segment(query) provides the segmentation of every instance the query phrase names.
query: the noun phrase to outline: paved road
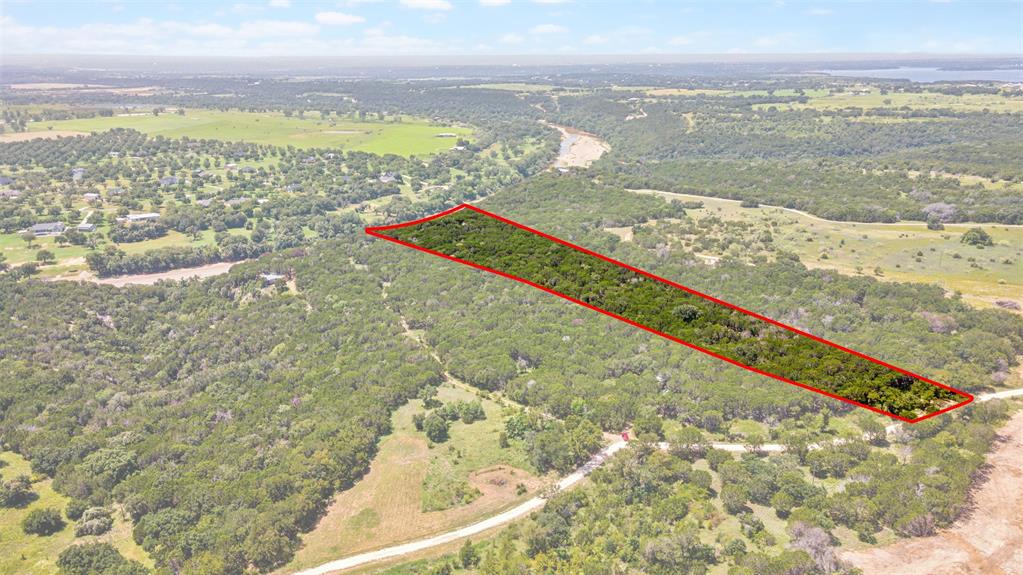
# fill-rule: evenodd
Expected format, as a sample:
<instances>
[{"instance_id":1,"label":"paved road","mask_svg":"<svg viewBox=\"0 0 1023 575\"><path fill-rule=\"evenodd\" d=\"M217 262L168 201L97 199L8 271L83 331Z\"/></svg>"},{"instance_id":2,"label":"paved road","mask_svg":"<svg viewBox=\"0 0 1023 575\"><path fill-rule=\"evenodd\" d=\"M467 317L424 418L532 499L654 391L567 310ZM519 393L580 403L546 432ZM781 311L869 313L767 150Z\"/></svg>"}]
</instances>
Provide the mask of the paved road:
<instances>
[{"instance_id":1,"label":"paved road","mask_svg":"<svg viewBox=\"0 0 1023 575\"><path fill-rule=\"evenodd\" d=\"M473 524L435 536L399 545L360 554L337 560L296 573L296 575L324 575L388 559L411 554L427 549L467 538L519 519L544 506L546 502L545 498L535 497L507 511ZM595 455L584 465L558 482L559 489L565 489L579 482L613 455L628 444L624 441L619 440L606 447ZM979 402L1014 397L1023 396L1023 388L979 395L975 400ZM730 443L712 442L709 446L729 452L745 452L749 449L742 443ZM760 447L762 452L783 452L786 446L779 444L765 444ZM885 427L888 434L901 427L901 422ZM657 444L662 449L667 449L671 446L665 442ZM821 447L815 444L808 447L814 449ZM834 441L841 442L841 438Z\"/></svg>"}]
</instances>

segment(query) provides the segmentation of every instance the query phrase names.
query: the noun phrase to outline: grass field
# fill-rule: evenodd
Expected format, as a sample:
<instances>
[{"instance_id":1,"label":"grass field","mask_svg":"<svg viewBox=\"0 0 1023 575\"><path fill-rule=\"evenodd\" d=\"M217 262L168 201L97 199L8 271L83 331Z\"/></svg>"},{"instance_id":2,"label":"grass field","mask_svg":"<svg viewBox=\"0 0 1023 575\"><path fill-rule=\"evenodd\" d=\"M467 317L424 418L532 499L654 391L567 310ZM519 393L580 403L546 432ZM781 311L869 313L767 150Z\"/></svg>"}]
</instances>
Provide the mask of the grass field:
<instances>
[{"instance_id":1,"label":"grass field","mask_svg":"<svg viewBox=\"0 0 1023 575\"><path fill-rule=\"evenodd\" d=\"M832 94L807 92L810 100L805 104L771 104L777 108L829 110L856 107L867 109L882 108L896 108L907 107L911 109L923 109L946 108L962 111L976 111L989 110L995 112L1023 112L1023 97L1005 97L998 95L976 94L966 94L959 96L931 92L913 93L894 93L882 94L878 88L870 88L868 93L856 94L849 92ZM779 90L775 95L788 95ZM760 109L768 105L758 105Z\"/></svg>"},{"instance_id":2,"label":"grass field","mask_svg":"<svg viewBox=\"0 0 1023 575\"><path fill-rule=\"evenodd\" d=\"M73 543L103 541L111 543L127 558L136 560L152 567L152 562L143 549L137 546L131 538L131 526L118 511L114 513L115 524L109 533L99 536L74 538L74 524L68 520L62 531L50 536L26 535L21 528L21 521L31 511L38 508L56 508L63 514L68 499L52 490L50 478L33 483L32 489L40 497L24 508L16 509L0 508L0 573L26 575L50 575L57 572L56 561L61 551ZM0 452L0 459L7 464L0 468L0 476L5 481L22 474L31 475L28 461L13 452Z\"/></svg>"},{"instance_id":3,"label":"grass field","mask_svg":"<svg viewBox=\"0 0 1023 575\"><path fill-rule=\"evenodd\" d=\"M381 154L391 153L405 156L431 154L450 149L454 144L454 138L437 136L443 133L452 133L462 137L471 137L472 129L459 126L445 126L405 117L402 122L380 121L354 121L344 118L321 119L318 113L307 113L304 118L286 117L280 113L225 112L201 109L189 109L184 116L172 112L154 116L149 113L57 121L34 122L27 125L30 131L62 130L82 132L104 131L114 128L131 128L145 133L173 138L184 136L232 141L241 141L282 146L293 145L300 148L325 147L338 147Z\"/></svg>"},{"instance_id":4,"label":"grass field","mask_svg":"<svg viewBox=\"0 0 1023 575\"><path fill-rule=\"evenodd\" d=\"M723 220L748 222L757 230L770 229L776 248L797 253L807 267L832 269L848 274L865 274L888 280L932 283L951 291L960 291L965 299L976 305L990 307L999 299L1016 301L1023 305L1023 226L1009 226L998 224L979 224L993 238L995 246L981 249L963 244L959 241L964 232L977 224L947 224L945 230L928 230L923 223L876 224L826 221L809 215L774 207L741 208L738 201L671 193L672 198L703 201L706 208L687 212L693 218L717 217ZM882 275L874 275L877 267L881 268Z\"/></svg>"},{"instance_id":5,"label":"grass field","mask_svg":"<svg viewBox=\"0 0 1023 575\"><path fill-rule=\"evenodd\" d=\"M303 545L292 562L279 572L287 573L351 554L384 547L458 527L492 515L532 496L543 484L532 472L523 449L514 443L507 449L499 448L498 435L504 428L501 406L490 400L482 400L487 419L468 425L457 422L451 424L449 441L430 447L423 433L416 431L412 422L413 415L423 411L421 400L413 400L395 412L392 418L393 433L382 440L370 472L351 489L338 495L315 530L303 536ZM421 505L424 481L432 469L439 465L447 466L455 476L465 479L483 494L468 505L433 512L423 512ZM462 387L447 383L439 389L438 398L444 402L476 399L475 395ZM529 489L526 494L516 495L516 483L523 483Z\"/></svg>"},{"instance_id":6,"label":"grass field","mask_svg":"<svg viewBox=\"0 0 1023 575\"><path fill-rule=\"evenodd\" d=\"M69 245L58 247L53 236L35 238L31 249L20 235L16 234L0 234L0 252L6 256L8 265L16 265L35 260L38 251L44 249L51 251L57 259L57 264L40 267L40 276L51 277L63 274L70 274L89 269L84 258L91 251L85 246ZM194 240L189 236L170 229L166 236L140 242L111 244L127 253L135 254L166 247L195 247L214 244L215 231L204 230L198 240ZM229 233L246 236L250 231L242 229L230 229ZM106 231L108 227L104 226L99 230Z\"/></svg>"}]
</instances>

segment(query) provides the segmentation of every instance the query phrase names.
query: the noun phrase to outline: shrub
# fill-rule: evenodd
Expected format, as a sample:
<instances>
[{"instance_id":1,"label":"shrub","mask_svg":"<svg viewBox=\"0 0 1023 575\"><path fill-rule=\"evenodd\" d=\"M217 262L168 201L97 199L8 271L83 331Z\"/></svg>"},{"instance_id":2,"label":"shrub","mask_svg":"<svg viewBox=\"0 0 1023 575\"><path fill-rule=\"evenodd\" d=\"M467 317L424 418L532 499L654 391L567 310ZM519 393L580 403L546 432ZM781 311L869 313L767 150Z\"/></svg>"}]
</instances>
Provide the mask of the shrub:
<instances>
[{"instance_id":1,"label":"shrub","mask_svg":"<svg viewBox=\"0 0 1023 575\"><path fill-rule=\"evenodd\" d=\"M44 509L36 509L30 512L22 521L22 528L25 533L46 536L51 535L63 529L65 524L58 510L49 508Z\"/></svg>"}]
</instances>

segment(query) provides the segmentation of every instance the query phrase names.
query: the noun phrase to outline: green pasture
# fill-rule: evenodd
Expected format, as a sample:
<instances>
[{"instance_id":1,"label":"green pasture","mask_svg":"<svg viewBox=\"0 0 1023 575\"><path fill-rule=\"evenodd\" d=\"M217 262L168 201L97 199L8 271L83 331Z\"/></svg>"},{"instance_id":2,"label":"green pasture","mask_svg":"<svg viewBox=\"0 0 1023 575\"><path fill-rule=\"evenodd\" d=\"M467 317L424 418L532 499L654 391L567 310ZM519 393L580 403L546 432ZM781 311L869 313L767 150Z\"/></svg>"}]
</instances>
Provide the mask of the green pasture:
<instances>
[{"instance_id":1,"label":"green pasture","mask_svg":"<svg viewBox=\"0 0 1023 575\"><path fill-rule=\"evenodd\" d=\"M285 116L276 112L260 113L198 109L188 109L183 116L169 111L158 116L148 113L56 121L33 122L28 125L29 131L59 130L63 131L96 132L117 128L131 128L144 133L172 138L186 137L248 142L281 146L293 145L300 148L337 147L380 154L423 155L441 152L451 148L457 138L437 136L446 133L452 133L460 137L471 137L472 129L460 126L447 126L402 116L402 121L353 121L345 117L320 118L319 113L306 113L303 118Z\"/></svg>"}]
</instances>

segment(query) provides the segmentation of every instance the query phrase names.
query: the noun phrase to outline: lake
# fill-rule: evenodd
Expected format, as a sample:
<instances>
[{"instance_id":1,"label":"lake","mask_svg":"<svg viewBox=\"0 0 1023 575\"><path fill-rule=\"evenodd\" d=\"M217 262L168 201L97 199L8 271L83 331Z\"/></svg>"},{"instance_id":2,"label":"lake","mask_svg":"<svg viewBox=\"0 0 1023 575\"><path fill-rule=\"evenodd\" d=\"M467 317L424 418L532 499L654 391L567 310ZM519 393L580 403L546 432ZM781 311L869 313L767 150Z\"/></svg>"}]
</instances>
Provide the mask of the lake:
<instances>
[{"instance_id":1,"label":"lake","mask_svg":"<svg viewBox=\"0 0 1023 575\"><path fill-rule=\"evenodd\" d=\"M958 70L946 70L937 68L913 67L901 67L884 69L856 69L822 70L818 72L836 76L880 78L885 79L904 79L916 82L969 81L1023 82L1023 70L1017 69Z\"/></svg>"}]
</instances>

